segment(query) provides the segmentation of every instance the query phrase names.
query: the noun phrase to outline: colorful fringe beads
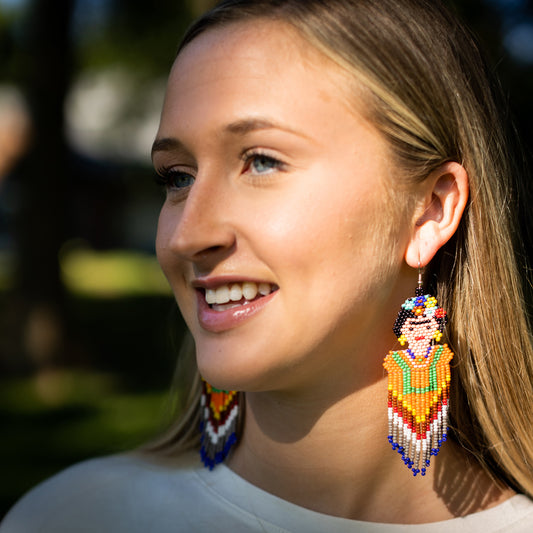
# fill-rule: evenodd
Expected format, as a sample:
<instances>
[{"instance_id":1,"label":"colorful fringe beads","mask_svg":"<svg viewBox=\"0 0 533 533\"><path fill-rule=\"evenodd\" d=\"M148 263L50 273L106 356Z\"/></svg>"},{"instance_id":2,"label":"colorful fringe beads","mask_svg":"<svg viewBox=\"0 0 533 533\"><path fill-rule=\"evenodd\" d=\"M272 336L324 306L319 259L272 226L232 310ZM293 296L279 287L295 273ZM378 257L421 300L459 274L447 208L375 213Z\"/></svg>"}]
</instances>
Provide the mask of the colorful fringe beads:
<instances>
[{"instance_id":1,"label":"colorful fringe beads","mask_svg":"<svg viewBox=\"0 0 533 533\"><path fill-rule=\"evenodd\" d=\"M422 294L422 289L418 287L415 297L407 299L402 306L393 328L402 346L408 343L408 349L388 352L383 364L388 373L388 419L389 431L388 440L415 476L419 473L425 475L431 456L437 454L442 444L446 439L450 383L450 362L454 355L446 344L440 345L434 344L440 340L447 320L445 311L439 307L435 297Z\"/></svg>"},{"instance_id":2,"label":"colorful fringe beads","mask_svg":"<svg viewBox=\"0 0 533 533\"><path fill-rule=\"evenodd\" d=\"M201 459L205 466L211 470L218 464L224 461L233 446L237 441L236 430L239 411L239 394L235 391L224 391L216 389L203 380L203 387L201 399L201 418L200 429L202 434L201 439Z\"/></svg>"}]
</instances>

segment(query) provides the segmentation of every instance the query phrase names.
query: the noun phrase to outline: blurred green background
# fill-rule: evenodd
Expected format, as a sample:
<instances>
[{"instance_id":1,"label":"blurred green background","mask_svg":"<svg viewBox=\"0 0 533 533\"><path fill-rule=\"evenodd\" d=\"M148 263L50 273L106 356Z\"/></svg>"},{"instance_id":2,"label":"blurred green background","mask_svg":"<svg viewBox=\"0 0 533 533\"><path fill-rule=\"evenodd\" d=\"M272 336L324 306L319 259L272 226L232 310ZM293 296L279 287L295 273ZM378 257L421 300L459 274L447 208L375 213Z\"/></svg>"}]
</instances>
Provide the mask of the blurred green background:
<instances>
[{"instance_id":1,"label":"blurred green background","mask_svg":"<svg viewBox=\"0 0 533 533\"><path fill-rule=\"evenodd\" d=\"M135 447L150 438L169 420L169 389L184 325L154 256L154 238L162 193L155 184L148 154L157 128L165 81L181 35L192 19L212 4L210 0L165 0L155 3L137 0L0 0L0 501L0 517L30 487L69 464L99 454L107 454ZM527 0L469 0L452 4L478 35L502 84L524 146L529 153L533 136L533 8ZM530 218L527 208L517 206L524 221ZM529 181L522 182L525 191L530 189Z\"/></svg>"}]
</instances>

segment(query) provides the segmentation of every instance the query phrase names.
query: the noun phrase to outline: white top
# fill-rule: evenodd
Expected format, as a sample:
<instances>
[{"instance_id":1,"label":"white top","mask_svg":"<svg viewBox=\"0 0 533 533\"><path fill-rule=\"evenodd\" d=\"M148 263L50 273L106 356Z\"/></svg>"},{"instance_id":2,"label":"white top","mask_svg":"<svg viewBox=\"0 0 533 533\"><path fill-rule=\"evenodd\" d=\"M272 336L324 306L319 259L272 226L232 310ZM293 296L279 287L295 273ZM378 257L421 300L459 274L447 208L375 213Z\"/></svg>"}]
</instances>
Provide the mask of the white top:
<instances>
[{"instance_id":1,"label":"white top","mask_svg":"<svg viewBox=\"0 0 533 533\"><path fill-rule=\"evenodd\" d=\"M0 526L0 533L106 533L146 533L211 532L226 531L234 533L266 532L271 533L354 533L435 533L448 532L519 533L533 531L533 502L523 495L517 495L498 506L466 517L428 524L414 525L381 524L349 520L321 514L287 502L252 485L223 465L219 465L212 471L205 469L198 460L198 454L187 454L172 463L158 464L133 455L120 455L87 461L74 466L49 479L28 493L8 514Z\"/></svg>"}]
</instances>

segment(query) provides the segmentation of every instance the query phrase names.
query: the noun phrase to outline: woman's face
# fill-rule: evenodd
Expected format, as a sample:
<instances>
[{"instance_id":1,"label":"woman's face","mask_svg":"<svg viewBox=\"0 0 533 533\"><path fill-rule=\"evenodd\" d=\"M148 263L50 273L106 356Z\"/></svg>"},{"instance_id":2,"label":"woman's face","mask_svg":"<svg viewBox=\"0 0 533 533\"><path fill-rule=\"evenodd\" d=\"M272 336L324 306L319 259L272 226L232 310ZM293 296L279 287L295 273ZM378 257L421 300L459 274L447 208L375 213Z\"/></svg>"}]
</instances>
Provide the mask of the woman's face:
<instances>
[{"instance_id":1,"label":"woman's face","mask_svg":"<svg viewBox=\"0 0 533 533\"><path fill-rule=\"evenodd\" d=\"M384 142L373 126L356 112L345 75L288 27L265 20L208 31L195 39L179 54L170 76L161 122L153 152L153 163L167 184L167 196L160 215L157 240L158 258L196 343L198 364L202 375L216 387L244 390L266 390L312 386L336 372L338 380L373 367L356 355L372 346L376 379L382 376L380 361L395 339L390 329L397 309L405 297L400 274L407 239L400 216L391 209L387 190L397 169L392 165Z\"/></svg>"}]
</instances>

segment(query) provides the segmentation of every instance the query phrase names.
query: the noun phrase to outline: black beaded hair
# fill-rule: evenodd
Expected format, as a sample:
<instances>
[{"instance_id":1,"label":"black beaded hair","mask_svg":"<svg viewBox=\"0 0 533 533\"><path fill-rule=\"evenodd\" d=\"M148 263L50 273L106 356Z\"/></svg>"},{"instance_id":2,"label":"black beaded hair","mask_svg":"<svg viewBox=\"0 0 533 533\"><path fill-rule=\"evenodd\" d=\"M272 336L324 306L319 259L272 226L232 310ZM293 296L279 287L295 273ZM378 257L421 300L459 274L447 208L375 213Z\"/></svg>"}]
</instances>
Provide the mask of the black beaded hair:
<instances>
[{"instance_id":1,"label":"black beaded hair","mask_svg":"<svg viewBox=\"0 0 533 533\"><path fill-rule=\"evenodd\" d=\"M402 306L393 325L393 331L398 339L401 335L401 330L403 326L408 319L416 319L417 317L425 315L425 308L424 303L432 296L419 294L418 289L415 297L407 299ZM432 316L438 324L439 331L443 332L447 323L447 314L440 306ZM420 314L416 314L413 309L422 307L424 309L424 313Z\"/></svg>"}]
</instances>

